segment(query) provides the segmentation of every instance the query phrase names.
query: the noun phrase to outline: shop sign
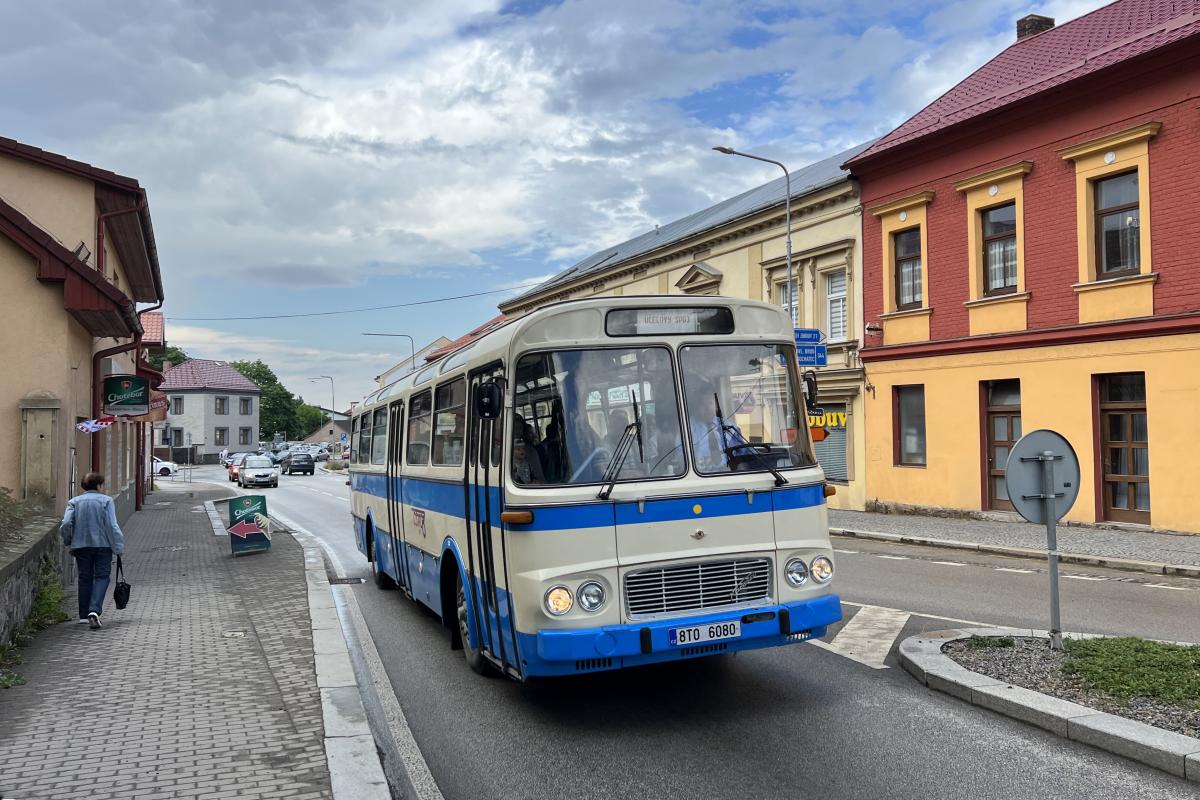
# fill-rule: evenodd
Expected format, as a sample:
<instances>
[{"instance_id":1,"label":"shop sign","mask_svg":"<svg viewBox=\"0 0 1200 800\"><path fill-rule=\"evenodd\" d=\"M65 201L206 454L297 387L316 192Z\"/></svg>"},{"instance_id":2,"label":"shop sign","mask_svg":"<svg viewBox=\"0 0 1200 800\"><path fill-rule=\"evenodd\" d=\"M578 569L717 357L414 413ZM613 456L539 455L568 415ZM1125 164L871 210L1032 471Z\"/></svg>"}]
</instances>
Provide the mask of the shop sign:
<instances>
[{"instance_id":1,"label":"shop sign","mask_svg":"<svg viewBox=\"0 0 1200 800\"><path fill-rule=\"evenodd\" d=\"M229 502L229 525L227 529L230 536L231 552L235 556L247 553L267 550L271 547L270 527L265 496L259 495L234 497Z\"/></svg>"},{"instance_id":2,"label":"shop sign","mask_svg":"<svg viewBox=\"0 0 1200 800\"><path fill-rule=\"evenodd\" d=\"M118 416L140 416L148 413L150 389L148 379L132 375L113 375L103 378L104 412L109 415Z\"/></svg>"},{"instance_id":3,"label":"shop sign","mask_svg":"<svg viewBox=\"0 0 1200 800\"><path fill-rule=\"evenodd\" d=\"M847 424L847 412L822 411L819 415L808 415L808 423L810 428L844 429Z\"/></svg>"}]
</instances>

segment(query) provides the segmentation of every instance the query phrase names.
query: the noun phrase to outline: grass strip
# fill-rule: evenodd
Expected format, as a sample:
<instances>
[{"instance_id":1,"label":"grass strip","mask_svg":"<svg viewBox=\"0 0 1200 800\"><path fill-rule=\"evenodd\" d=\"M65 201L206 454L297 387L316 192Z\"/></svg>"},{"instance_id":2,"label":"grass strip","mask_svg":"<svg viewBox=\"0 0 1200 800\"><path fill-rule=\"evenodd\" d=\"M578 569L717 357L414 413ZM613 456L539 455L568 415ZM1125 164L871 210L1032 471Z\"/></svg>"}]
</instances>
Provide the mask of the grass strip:
<instances>
[{"instance_id":1,"label":"grass strip","mask_svg":"<svg viewBox=\"0 0 1200 800\"><path fill-rule=\"evenodd\" d=\"M1200 709L1200 646L1185 646L1148 641L1132 637L1078 640L1068 640L1065 644L1067 655L1063 672L1079 677L1088 687L1126 702L1135 697L1145 697L1189 708Z\"/></svg>"}]
</instances>

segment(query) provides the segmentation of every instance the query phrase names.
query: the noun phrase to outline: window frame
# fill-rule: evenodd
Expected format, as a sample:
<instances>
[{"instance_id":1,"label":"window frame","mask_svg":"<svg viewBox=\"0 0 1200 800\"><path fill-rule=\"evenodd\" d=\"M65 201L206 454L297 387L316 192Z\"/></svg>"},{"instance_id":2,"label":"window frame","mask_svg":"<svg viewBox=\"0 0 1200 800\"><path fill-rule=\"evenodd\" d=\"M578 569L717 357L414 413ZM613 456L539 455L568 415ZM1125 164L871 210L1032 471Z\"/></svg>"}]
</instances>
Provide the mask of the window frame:
<instances>
[{"instance_id":1,"label":"window frame","mask_svg":"<svg viewBox=\"0 0 1200 800\"><path fill-rule=\"evenodd\" d=\"M243 416L249 416L253 414L253 397L239 397L239 414Z\"/></svg>"},{"instance_id":2,"label":"window frame","mask_svg":"<svg viewBox=\"0 0 1200 800\"><path fill-rule=\"evenodd\" d=\"M465 374L439 383L434 389L431 421L432 425L429 458L429 465L439 467L462 467L467 447L467 431L466 418L468 389ZM439 437L437 430L438 414L456 411L456 409L461 409L462 426L460 436L462 443L459 460L455 462L451 461L437 461L434 457L438 450L437 446ZM460 404L443 407L439 406L439 397L445 389L453 401L455 384L461 384L462 390L462 399ZM441 438L448 440L454 437L442 434Z\"/></svg>"},{"instance_id":3,"label":"window frame","mask_svg":"<svg viewBox=\"0 0 1200 800\"><path fill-rule=\"evenodd\" d=\"M819 274L825 286L823 297L824 323L827 340L831 343L845 342L851 340L850 329L850 271L848 265L823 270ZM842 304L841 312L843 329L841 336L835 337L832 331L832 323L831 304L833 300L840 300ZM830 295L829 290L830 279L839 273L843 275L843 286L842 293L837 296Z\"/></svg>"},{"instance_id":4,"label":"window frame","mask_svg":"<svg viewBox=\"0 0 1200 800\"><path fill-rule=\"evenodd\" d=\"M248 445L253 444L253 426L241 426L239 429L239 445Z\"/></svg>"},{"instance_id":5,"label":"window frame","mask_svg":"<svg viewBox=\"0 0 1200 800\"><path fill-rule=\"evenodd\" d=\"M214 396L214 414L224 416L229 414L230 403L229 402L229 396Z\"/></svg>"},{"instance_id":6,"label":"window frame","mask_svg":"<svg viewBox=\"0 0 1200 800\"><path fill-rule=\"evenodd\" d=\"M374 466L384 466L386 462L387 448L386 442L388 422L388 410L386 405L382 405L375 408L372 412L370 464Z\"/></svg>"},{"instance_id":7,"label":"window frame","mask_svg":"<svg viewBox=\"0 0 1200 800\"><path fill-rule=\"evenodd\" d=\"M214 427L214 446L228 446L229 432L229 427Z\"/></svg>"},{"instance_id":8,"label":"window frame","mask_svg":"<svg viewBox=\"0 0 1200 800\"><path fill-rule=\"evenodd\" d=\"M892 386L893 404L892 410L893 418L893 466L925 468L928 466L928 445L925 389L925 384L905 384ZM914 391L919 389L921 397L921 461L907 460L902 441L903 433L902 394L906 391Z\"/></svg>"},{"instance_id":9,"label":"window frame","mask_svg":"<svg viewBox=\"0 0 1200 800\"><path fill-rule=\"evenodd\" d=\"M916 224L902 229L891 231L891 247L895 302L895 311L901 311L919 309L925 307L924 262L924 233L922 225ZM906 303L901 302L903 281L902 274L902 263L907 263L916 261L916 267L913 275L919 276L920 292L914 301ZM899 237L915 232L917 236L917 252L915 256L901 257L899 253L898 243Z\"/></svg>"},{"instance_id":10,"label":"window frame","mask_svg":"<svg viewBox=\"0 0 1200 800\"><path fill-rule=\"evenodd\" d=\"M978 209L981 248L980 259L983 297L997 297L1017 293L1020 282L1020 257L1018 251L1019 242L1018 231L1020 224L1020 210L1015 198L999 203ZM989 261L989 246L992 242L1008 240L1012 239L1015 265L1012 284L996 288L990 286L991 265ZM1009 206L1013 207L1014 227L1010 233L987 235L987 215L992 212Z\"/></svg>"},{"instance_id":11,"label":"window frame","mask_svg":"<svg viewBox=\"0 0 1200 800\"><path fill-rule=\"evenodd\" d=\"M1138 275L1141 271L1141 203L1140 199L1141 181L1140 171L1136 165L1132 168L1095 177L1089 180L1089 190L1092 194L1092 222L1094 238L1094 250L1096 281ZM1104 232L1102 221L1108 217L1118 215L1137 208L1139 215L1139 239L1137 257L1138 261L1137 265L1117 270L1104 270ZM1131 203L1100 209L1100 200L1101 186L1104 182L1128 176L1134 175L1139 198Z\"/></svg>"},{"instance_id":12,"label":"window frame","mask_svg":"<svg viewBox=\"0 0 1200 800\"><path fill-rule=\"evenodd\" d=\"M404 463L409 466L429 466L432 455L433 405L433 398L432 389L426 389L412 395L407 401L407 417L405 443ZM429 427L428 434L422 439L414 436L413 424L426 420ZM425 444L424 460L413 460L412 455L414 444ZM418 413L420 407L426 400L429 404L423 413Z\"/></svg>"},{"instance_id":13,"label":"window frame","mask_svg":"<svg viewBox=\"0 0 1200 800\"><path fill-rule=\"evenodd\" d=\"M185 414L185 397L182 395L176 395L171 397L171 406L170 413L177 416Z\"/></svg>"}]
</instances>

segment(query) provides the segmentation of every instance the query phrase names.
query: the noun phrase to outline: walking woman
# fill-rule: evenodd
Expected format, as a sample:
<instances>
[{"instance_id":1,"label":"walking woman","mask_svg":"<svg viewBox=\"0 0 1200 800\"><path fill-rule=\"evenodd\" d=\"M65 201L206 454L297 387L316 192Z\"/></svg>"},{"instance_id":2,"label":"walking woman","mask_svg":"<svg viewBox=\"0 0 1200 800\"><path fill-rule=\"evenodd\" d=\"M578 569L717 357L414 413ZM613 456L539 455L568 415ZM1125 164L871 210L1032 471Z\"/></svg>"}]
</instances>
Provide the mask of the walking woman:
<instances>
[{"instance_id":1,"label":"walking woman","mask_svg":"<svg viewBox=\"0 0 1200 800\"><path fill-rule=\"evenodd\" d=\"M100 491L104 483L104 475L89 471L82 481L84 493L73 498L68 502L60 530L62 541L76 559L78 578L78 590L79 624L87 623L94 630L102 627L103 600L109 584L113 554L120 555L124 553L124 538L118 523L113 499Z\"/></svg>"}]
</instances>

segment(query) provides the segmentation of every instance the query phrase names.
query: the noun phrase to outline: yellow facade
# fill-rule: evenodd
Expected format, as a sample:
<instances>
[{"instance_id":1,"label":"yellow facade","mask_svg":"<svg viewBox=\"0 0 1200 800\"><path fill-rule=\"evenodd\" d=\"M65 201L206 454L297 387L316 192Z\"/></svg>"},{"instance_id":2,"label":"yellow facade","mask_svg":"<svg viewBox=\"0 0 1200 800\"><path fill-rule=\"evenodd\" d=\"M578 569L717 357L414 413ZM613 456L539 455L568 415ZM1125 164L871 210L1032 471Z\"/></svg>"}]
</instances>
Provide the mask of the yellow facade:
<instances>
[{"instance_id":1,"label":"yellow facade","mask_svg":"<svg viewBox=\"0 0 1200 800\"><path fill-rule=\"evenodd\" d=\"M1145 375L1149 444L1149 477L1152 502L1151 525L1156 528L1200 532L1200 512L1196 511L1193 467L1200 432L1200 333L894 360L867 364L867 377L873 388L866 401L870 500L892 505L981 510L983 496L981 382L1016 379L1020 380L1020 412L1024 432L1045 428L1059 431L1071 442L1081 462L1080 494L1066 519L1087 523L1102 521L1097 513L1096 438L1098 431L1093 395L1094 375L1139 372ZM894 465L893 387L918 384L925 388L926 467Z\"/></svg>"},{"instance_id":2,"label":"yellow facade","mask_svg":"<svg viewBox=\"0 0 1200 800\"><path fill-rule=\"evenodd\" d=\"M838 492L828 500L831 508L861 510L866 500L866 433L861 365L856 356L863 333L861 217L856 184L847 180L792 201L793 279L797 288L797 325L828 330L825 289L827 275L845 271L847 336L829 344L829 367L818 369L819 401L831 411L812 422L823 422L845 440L846 481L834 481ZM558 287L553 294L500 305L507 315L521 315L547 302L598 296L669 295L718 295L782 303L786 297L786 274L784 208L781 204L749 217L702 233L635 260L617 265L605 273L586 275L582 280Z\"/></svg>"}]
</instances>

